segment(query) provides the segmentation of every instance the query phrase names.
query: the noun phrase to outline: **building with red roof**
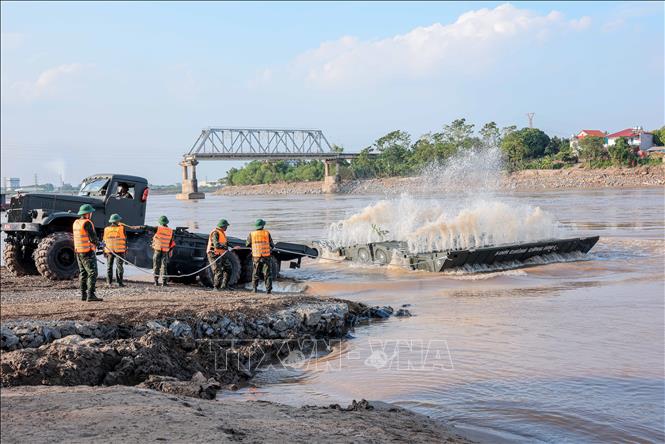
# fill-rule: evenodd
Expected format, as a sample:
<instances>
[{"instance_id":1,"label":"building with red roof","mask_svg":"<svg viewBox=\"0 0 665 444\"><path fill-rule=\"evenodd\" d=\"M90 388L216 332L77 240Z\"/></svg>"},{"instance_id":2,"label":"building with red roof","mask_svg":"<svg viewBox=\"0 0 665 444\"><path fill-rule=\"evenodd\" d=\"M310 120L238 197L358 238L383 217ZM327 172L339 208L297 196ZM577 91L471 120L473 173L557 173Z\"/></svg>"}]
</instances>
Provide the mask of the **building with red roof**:
<instances>
[{"instance_id":1,"label":"building with red roof","mask_svg":"<svg viewBox=\"0 0 665 444\"><path fill-rule=\"evenodd\" d=\"M606 132L598 130L592 130L584 129L579 132L571 137L569 143L574 152L578 154L579 148L579 141L587 137L599 137L604 139L605 145L607 142L606 136Z\"/></svg>"},{"instance_id":2,"label":"building with red roof","mask_svg":"<svg viewBox=\"0 0 665 444\"><path fill-rule=\"evenodd\" d=\"M629 128L607 135L607 146L613 146L619 138L625 138L627 141L635 150L646 151L654 145L653 138L653 134L642 129L642 127L632 127L634 128Z\"/></svg>"}]
</instances>

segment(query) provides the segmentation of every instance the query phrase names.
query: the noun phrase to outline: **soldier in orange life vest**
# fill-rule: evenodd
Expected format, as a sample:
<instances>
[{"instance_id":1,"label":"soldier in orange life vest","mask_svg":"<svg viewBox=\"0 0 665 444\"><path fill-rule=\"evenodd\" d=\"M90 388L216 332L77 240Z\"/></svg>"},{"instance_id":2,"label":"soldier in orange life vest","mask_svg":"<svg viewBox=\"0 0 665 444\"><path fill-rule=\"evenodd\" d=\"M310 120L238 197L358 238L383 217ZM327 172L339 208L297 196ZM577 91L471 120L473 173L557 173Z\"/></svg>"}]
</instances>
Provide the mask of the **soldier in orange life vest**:
<instances>
[{"instance_id":1,"label":"soldier in orange life vest","mask_svg":"<svg viewBox=\"0 0 665 444\"><path fill-rule=\"evenodd\" d=\"M153 263L154 283L155 287L159 285L159 277L162 276L162 285L167 287L167 267L171 251L175 247L175 243L172 229L167 226L169 222L168 218L165 216L161 216L158 220L159 225L153 238Z\"/></svg>"},{"instance_id":2,"label":"soldier in orange life vest","mask_svg":"<svg viewBox=\"0 0 665 444\"><path fill-rule=\"evenodd\" d=\"M123 258L127 250L126 236L124 224L120 223L122 219L120 215L116 214L111 214L109 221L112 224L104 229L103 241L104 243L104 251L107 263L107 285L111 287L113 279L113 275L114 261L116 264L116 276L119 287L124 287L123 277L124 273L124 261L116 257L116 255Z\"/></svg>"},{"instance_id":3,"label":"soldier in orange life vest","mask_svg":"<svg viewBox=\"0 0 665 444\"><path fill-rule=\"evenodd\" d=\"M225 219L221 219L218 223L216 228L210 233L207 248L207 255L213 274L214 289L218 290L227 289L230 276L232 272L232 267L228 253L228 247L226 235L226 230L230 223Z\"/></svg>"},{"instance_id":4,"label":"soldier in orange life vest","mask_svg":"<svg viewBox=\"0 0 665 444\"><path fill-rule=\"evenodd\" d=\"M90 302L104 300L101 298L97 298L95 294L95 287L98 273L95 253L98 245L98 239L91 218L94 209L90 204L85 204L80 207L78 215L82 216L73 223L73 230L74 244L77 262L79 269L79 280L82 300Z\"/></svg>"},{"instance_id":5,"label":"soldier in orange life vest","mask_svg":"<svg viewBox=\"0 0 665 444\"><path fill-rule=\"evenodd\" d=\"M253 292L256 293L260 274L262 274L266 285L266 291L269 295L272 291L272 264L271 251L274 246L270 233L264 229L265 221L261 219L257 219L255 223L256 230L251 232L247 238L246 245L252 248L253 268L252 280Z\"/></svg>"}]
</instances>

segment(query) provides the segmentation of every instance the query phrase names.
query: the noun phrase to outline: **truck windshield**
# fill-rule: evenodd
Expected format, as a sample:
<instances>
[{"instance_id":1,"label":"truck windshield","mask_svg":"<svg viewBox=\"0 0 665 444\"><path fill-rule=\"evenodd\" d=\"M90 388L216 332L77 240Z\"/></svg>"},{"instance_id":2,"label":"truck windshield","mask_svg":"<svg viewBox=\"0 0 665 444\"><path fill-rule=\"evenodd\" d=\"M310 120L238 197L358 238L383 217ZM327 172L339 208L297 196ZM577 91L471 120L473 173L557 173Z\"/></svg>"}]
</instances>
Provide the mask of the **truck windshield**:
<instances>
[{"instance_id":1,"label":"truck windshield","mask_svg":"<svg viewBox=\"0 0 665 444\"><path fill-rule=\"evenodd\" d=\"M100 195L105 195L106 190L109 180L110 179L104 178L100 178L87 182L83 182L81 186L80 190L78 194L81 196Z\"/></svg>"}]
</instances>

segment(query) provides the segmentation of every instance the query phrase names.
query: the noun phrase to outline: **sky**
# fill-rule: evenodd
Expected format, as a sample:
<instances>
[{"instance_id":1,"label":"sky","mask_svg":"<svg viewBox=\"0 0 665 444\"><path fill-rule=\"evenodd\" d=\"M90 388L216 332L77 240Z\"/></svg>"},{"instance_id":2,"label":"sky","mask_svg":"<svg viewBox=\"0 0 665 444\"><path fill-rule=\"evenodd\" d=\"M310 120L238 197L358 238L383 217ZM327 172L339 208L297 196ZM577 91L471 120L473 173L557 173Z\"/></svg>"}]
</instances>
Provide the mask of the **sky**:
<instances>
[{"instance_id":1,"label":"sky","mask_svg":"<svg viewBox=\"0 0 665 444\"><path fill-rule=\"evenodd\" d=\"M582 129L598 129L612 132L638 125L650 130L664 125L664 3L580 2L406 2L164 3L112 2L1 2L1 176L20 177L23 185L32 184L36 173L40 183L78 182L90 173L111 172L141 175L156 184L176 183L182 178L178 162L205 127L321 128L329 141L355 153L396 128L410 133L414 139L462 116L479 127L492 120L500 126L527 126L526 112L535 112L534 125L551 135L568 136ZM238 162L207 161L198 166L198 179L217 179Z\"/></svg>"}]
</instances>

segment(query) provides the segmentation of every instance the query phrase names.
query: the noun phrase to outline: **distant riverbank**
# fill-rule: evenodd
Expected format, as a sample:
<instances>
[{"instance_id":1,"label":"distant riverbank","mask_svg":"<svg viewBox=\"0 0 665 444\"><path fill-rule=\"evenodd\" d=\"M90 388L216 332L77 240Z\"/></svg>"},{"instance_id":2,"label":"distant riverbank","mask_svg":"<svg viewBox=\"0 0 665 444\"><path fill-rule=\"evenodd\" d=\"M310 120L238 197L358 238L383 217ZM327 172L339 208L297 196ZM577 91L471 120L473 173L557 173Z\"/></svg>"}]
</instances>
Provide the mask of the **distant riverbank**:
<instances>
[{"instance_id":1,"label":"distant riverbank","mask_svg":"<svg viewBox=\"0 0 665 444\"><path fill-rule=\"evenodd\" d=\"M556 170L525 170L503 175L498 186L501 189L521 191L569 189L618 188L631 188L665 186L665 165L631 168L614 168L600 169L572 168ZM456 183L446 183L445 176L435 182L432 178L412 177L395 177L391 178L346 181L340 184L339 194L374 194L411 192L418 193L450 189L456 187ZM227 186L214 193L224 195L275 195L298 194L323 194L321 181L237 186Z\"/></svg>"}]
</instances>

